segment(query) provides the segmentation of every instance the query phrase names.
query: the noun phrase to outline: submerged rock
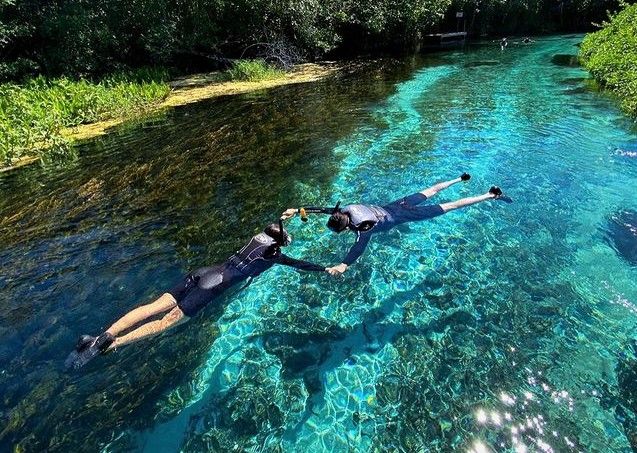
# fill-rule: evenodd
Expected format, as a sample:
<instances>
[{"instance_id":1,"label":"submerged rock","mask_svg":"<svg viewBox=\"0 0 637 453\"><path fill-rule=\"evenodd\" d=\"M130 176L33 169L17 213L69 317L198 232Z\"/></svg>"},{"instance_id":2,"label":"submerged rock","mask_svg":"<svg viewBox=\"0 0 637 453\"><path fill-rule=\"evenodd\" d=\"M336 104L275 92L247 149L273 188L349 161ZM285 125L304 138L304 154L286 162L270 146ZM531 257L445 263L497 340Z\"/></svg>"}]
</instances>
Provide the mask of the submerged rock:
<instances>
[{"instance_id":1,"label":"submerged rock","mask_svg":"<svg viewBox=\"0 0 637 453\"><path fill-rule=\"evenodd\" d=\"M631 265L637 266L637 211L632 210L618 211L609 218L607 229L607 239L609 243L618 254Z\"/></svg>"},{"instance_id":2,"label":"submerged rock","mask_svg":"<svg viewBox=\"0 0 637 453\"><path fill-rule=\"evenodd\" d=\"M560 66L575 67L579 66L579 61L577 55L563 54L557 54L552 57L551 62L556 65Z\"/></svg>"}]
</instances>

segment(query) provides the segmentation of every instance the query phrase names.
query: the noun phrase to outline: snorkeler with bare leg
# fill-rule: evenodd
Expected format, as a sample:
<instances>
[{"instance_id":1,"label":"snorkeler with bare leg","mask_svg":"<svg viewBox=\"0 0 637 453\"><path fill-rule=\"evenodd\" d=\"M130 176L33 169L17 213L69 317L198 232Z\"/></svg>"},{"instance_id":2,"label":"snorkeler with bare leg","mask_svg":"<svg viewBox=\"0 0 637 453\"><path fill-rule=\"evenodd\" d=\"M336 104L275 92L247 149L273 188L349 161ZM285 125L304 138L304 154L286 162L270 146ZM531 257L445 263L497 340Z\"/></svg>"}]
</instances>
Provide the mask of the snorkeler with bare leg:
<instances>
[{"instance_id":1,"label":"snorkeler with bare leg","mask_svg":"<svg viewBox=\"0 0 637 453\"><path fill-rule=\"evenodd\" d=\"M290 244L292 239L280 222L270 225L261 233L253 237L249 243L222 264L217 266L201 268L187 275L173 287L153 302L136 308L125 315L97 337L82 335L77 344L75 350L71 352L65 362L67 368L80 368L98 355L168 330L193 317L208 304L217 299L229 288L257 276L277 264L289 266L306 271L324 272L327 268L308 262L294 259L281 253L281 248ZM160 319L151 319L163 314Z\"/></svg>"},{"instance_id":2,"label":"snorkeler with bare leg","mask_svg":"<svg viewBox=\"0 0 637 453\"><path fill-rule=\"evenodd\" d=\"M427 220L457 209L473 205L488 200L498 199L507 202L511 202L510 198L503 194L500 188L493 186L484 194L451 202L439 204L421 204L437 193L453 185L470 179L470 174L464 173L459 177L449 181L439 183L433 186L383 206L356 204L347 205L340 209L340 202L333 208L310 207L302 208L290 208L283 213L282 218L288 219L300 212L302 219L306 219L306 213L316 213L331 214L326 226L334 232L340 233L348 229L356 234L356 241L340 264L326 269L330 275L335 276L343 274L363 253L374 233L387 231L395 226L406 223Z\"/></svg>"}]
</instances>

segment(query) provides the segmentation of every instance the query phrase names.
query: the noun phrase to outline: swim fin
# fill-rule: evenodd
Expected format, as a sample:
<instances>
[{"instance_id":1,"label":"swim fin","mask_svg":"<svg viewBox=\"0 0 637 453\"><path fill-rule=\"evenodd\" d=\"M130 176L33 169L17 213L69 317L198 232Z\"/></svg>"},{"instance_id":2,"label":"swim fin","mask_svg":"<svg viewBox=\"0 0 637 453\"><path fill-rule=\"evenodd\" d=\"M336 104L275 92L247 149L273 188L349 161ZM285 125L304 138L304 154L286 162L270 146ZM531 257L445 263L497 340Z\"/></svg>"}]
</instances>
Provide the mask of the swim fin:
<instances>
[{"instance_id":1,"label":"swim fin","mask_svg":"<svg viewBox=\"0 0 637 453\"><path fill-rule=\"evenodd\" d=\"M512 203L513 201L511 198L504 194L503 193L501 189L497 186L493 186L489 189L489 193L495 195L495 199L503 201L507 203Z\"/></svg>"},{"instance_id":2,"label":"swim fin","mask_svg":"<svg viewBox=\"0 0 637 453\"><path fill-rule=\"evenodd\" d=\"M109 333L104 333L98 337L94 337L87 335L82 335L76 345L76 349L70 353L65 361L65 367L68 368L78 369L85 365L99 354L104 353L113 342L115 338Z\"/></svg>"}]
</instances>

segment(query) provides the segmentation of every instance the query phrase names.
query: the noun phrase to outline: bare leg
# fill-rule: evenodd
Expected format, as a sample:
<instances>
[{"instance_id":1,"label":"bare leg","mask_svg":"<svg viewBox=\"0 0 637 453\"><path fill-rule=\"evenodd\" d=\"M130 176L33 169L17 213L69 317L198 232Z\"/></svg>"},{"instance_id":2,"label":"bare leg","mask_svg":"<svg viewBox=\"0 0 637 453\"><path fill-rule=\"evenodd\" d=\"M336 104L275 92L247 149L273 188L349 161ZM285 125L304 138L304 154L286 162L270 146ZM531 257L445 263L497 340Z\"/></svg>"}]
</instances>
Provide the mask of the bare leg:
<instances>
[{"instance_id":1,"label":"bare leg","mask_svg":"<svg viewBox=\"0 0 637 453\"><path fill-rule=\"evenodd\" d=\"M114 336L146 319L167 311L174 308L177 303L171 294L165 293L153 302L149 304L138 307L129 312L113 324L106 332L107 332Z\"/></svg>"},{"instance_id":2,"label":"bare leg","mask_svg":"<svg viewBox=\"0 0 637 453\"><path fill-rule=\"evenodd\" d=\"M479 196L464 198L453 202L445 203L440 205L445 213L453 210L465 207L482 202L488 200L497 198L494 194L487 192L487 193Z\"/></svg>"},{"instance_id":3,"label":"bare leg","mask_svg":"<svg viewBox=\"0 0 637 453\"><path fill-rule=\"evenodd\" d=\"M428 198L430 198L436 194L440 191L445 189L453 185L462 181L461 177L452 180L438 183L420 192L420 193L424 195Z\"/></svg>"},{"instance_id":4,"label":"bare leg","mask_svg":"<svg viewBox=\"0 0 637 453\"><path fill-rule=\"evenodd\" d=\"M180 308L175 307L161 319L149 322L144 324L125 335L121 337L116 338L114 342L110 345L108 349L114 349L121 346L135 342L144 338L158 334L171 328L188 319L181 310Z\"/></svg>"}]
</instances>

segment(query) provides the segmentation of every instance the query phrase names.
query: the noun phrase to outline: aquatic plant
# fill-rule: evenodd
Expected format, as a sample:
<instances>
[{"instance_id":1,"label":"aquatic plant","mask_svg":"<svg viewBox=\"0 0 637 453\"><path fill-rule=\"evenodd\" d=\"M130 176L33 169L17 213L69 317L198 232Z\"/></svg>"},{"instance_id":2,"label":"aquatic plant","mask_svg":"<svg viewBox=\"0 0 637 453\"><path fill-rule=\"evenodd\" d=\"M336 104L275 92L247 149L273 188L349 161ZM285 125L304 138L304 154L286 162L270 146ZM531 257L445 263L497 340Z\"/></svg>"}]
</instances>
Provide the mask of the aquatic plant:
<instances>
[{"instance_id":1,"label":"aquatic plant","mask_svg":"<svg viewBox=\"0 0 637 453\"><path fill-rule=\"evenodd\" d=\"M623 109L637 117L637 5L626 5L622 11L610 17L609 21L604 23L601 30L586 36L582 43L580 51L580 59L583 64L600 84L618 94L621 100Z\"/></svg>"},{"instance_id":2,"label":"aquatic plant","mask_svg":"<svg viewBox=\"0 0 637 453\"><path fill-rule=\"evenodd\" d=\"M229 79L232 80L249 81L253 82L277 78L282 77L285 73L281 70L267 63L263 60L258 59L256 60L238 60L231 69L229 69L226 73Z\"/></svg>"},{"instance_id":3,"label":"aquatic plant","mask_svg":"<svg viewBox=\"0 0 637 453\"><path fill-rule=\"evenodd\" d=\"M126 117L145 109L163 99L169 92L167 71L160 69L142 69L117 73L96 82L85 79L73 80L66 77L50 80L41 76L31 79L20 85L12 83L0 84L0 163L7 164L26 155L37 155L47 157L58 154L68 152L67 141L62 133L64 128L116 117Z\"/></svg>"}]
</instances>

